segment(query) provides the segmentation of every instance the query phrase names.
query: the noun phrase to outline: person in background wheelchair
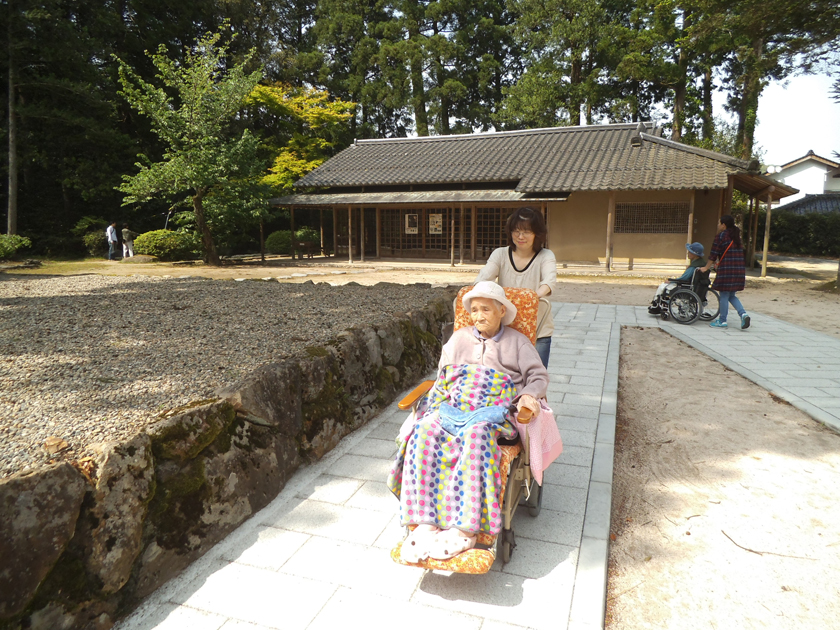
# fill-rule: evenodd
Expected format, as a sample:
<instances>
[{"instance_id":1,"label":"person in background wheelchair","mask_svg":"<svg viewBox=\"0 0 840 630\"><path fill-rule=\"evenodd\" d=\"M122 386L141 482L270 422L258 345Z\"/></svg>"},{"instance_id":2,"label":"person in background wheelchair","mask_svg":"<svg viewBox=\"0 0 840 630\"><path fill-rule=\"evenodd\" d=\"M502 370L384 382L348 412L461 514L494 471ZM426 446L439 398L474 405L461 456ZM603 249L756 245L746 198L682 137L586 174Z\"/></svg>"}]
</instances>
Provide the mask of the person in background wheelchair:
<instances>
[{"instance_id":1,"label":"person in background wheelchair","mask_svg":"<svg viewBox=\"0 0 840 630\"><path fill-rule=\"evenodd\" d=\"M690 284L696 270L705 266L706 262L703 257L704 255L704 247L700 242L695 242L690 244L686 244L687 253L690 263L685 272L679 278L669 278L667 282L660 284L648 309L649 314L661 314L663 306L661 298L681 284Z\"/></svg>"}]
</instances>

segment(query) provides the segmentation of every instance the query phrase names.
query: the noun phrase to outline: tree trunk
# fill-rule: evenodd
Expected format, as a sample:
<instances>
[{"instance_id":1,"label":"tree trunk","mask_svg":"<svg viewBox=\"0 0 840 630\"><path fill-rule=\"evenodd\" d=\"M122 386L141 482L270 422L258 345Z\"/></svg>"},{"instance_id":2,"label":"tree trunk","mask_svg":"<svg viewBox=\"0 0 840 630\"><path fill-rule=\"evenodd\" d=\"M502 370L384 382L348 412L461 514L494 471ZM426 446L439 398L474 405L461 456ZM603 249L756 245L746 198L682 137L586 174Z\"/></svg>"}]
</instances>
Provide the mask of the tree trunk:
<instances>
[{"instance_id":1,"label":"tree trunk","mask_svg":"<svg viewBox=\"0 0 840 630\"><path fill-rule=\"evenodd\" d=\"M264 226L264 220L261 215L259 224L260 230L260 246L261 260L264 264L265 260L265 249Z\"/></svg>"},{"instance_id":2,"label":"tree trunk","mask_svg":"<svg viewBox=\"0 0 840 630\"><path fill-rule=\"evenodd\" d=\"M757 123L757 112L759 97L762 89L760 67L763 49L763 39L757 38L753 43L753 54L747 65L746 71L744 75L743 90L738 112L737 146L741 149L739 157L745 160L751 159L754 140L754 136Z\"/></svg>"},{"instance_id":3,"label":"tree trunk","mask_svg":"<svg viewBox=\"0 0 840 630\"><path fill-rule=\"evenodd\" d=\"M212 235L206 221L205 212L202 203L203 198L206 194L206 190L199 190L193 198L193 205L196 222L196 226L201 238L206 263L213 266L220 266L221 264L219 256L216 250Z\"/></svg>"},{"instance_id":4,"label":"tree trunk","mask_svg":"<svg viewBox=\"0 0 840 630\"><path fill-rule=\"evenodd\" d=\"M12 26L14 13L13 4L10 0L8 9L9 13L8 22L8 39L7 43L8 49L8 178L7 235L17 234L18 165L17 160L17 129L15 107L16 96L15 83L17 79L16 74L16 62L13 45L13 30Z\"/></svg>"},{"instance_id":5,"label":"tree trunk","mask_svg":"<svg viewBox=\"0 0 840 630\"><path fill-rule=\"evenodd\" d=\"M707 67L704 74L702 86L703 105L702 114L702 134L703 140L711 141L713 139L714 131L713 103L712 98L713 87L712 78L712 69Z\"/></svg>"},{"instance_id":6,"label":"tree trunk","mask_svg":"<svg viewBox=\"0 0 840 630\"><path fill-rule=\"evenodd\" d=\"M426 109L426 99L424 81L422 70L422 51L419 43L420 37L419 28L415 25L409 29L409 35L410 41L416 42L417 50L410 52L410 66L412 89L412 105L414 113L416 129L418 136L429 136L428 119L428 115Z\"/></svg>"},{"instance_id":7,"label":"tree trunk","mask_svg":"<svg viewBox=\"0 0 840 630\"><path fill-rule=\"evenodd\" d=\"M689 60L689 54L684 44L680 46L678 61L678 75L676 84L674 87L675 95L673 113L673 122L671 139L677 141L681 140L685 116L685 105L687 90L687 79ZM691 15L687 12L683 12L683 19L682 32L685 33L689 28L691 24Z\"/></svg>"},{"instance_id":8,"label":"tree trunk","mask_svg":"<svg viewBox=\"0 0 840 630\"><path fill-rule=\"evenodd\" d=\"M571 92L569 106L570 124L578 127L581 123L581 100L579 96L579 89L581 82L581 63L579 59L574 59L572 63L570 80L571 88Z\"/></svg>"}]
</instances>

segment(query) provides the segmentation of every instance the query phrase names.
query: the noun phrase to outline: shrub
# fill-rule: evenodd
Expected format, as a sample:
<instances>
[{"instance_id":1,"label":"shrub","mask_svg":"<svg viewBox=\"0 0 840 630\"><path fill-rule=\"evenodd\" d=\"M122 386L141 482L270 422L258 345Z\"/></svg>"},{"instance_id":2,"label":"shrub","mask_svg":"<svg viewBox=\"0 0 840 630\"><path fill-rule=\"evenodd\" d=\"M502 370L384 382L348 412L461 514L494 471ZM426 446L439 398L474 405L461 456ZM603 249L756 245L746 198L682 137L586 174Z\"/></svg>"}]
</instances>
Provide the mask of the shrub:
<instances>
[{"instance_id":1,"label":"shrub","mask_svg":"<svg viewBox=\"0 0 840 630\"><path fill-rule=\"evenodd\" d=\"M88 232L82 237L87 251L92 257L101 257L107 255L108 249L108 245L106 235L104 229L93 232Z\"/></svg>"},{"instance_id":2,"label":"shrub","mask_svg":"<svg viewBox=\"0 0 840 630\"><path fill-rule=\"evenodd\" d=\"M134 241L135 253L154 256L163 261L170 261L197 258L200 254L200 244L196 235L188 232L180 232L165 230L156 230L141 234Z\"/></svg>"},{"instance_id":3,"label":"shrub","mask_svg":"<svg viewBox=\"0 0 840 630\"><path fill-rule=\"evenodd\" d=\"M771 214L770 250L775 252L805 255L813 257L840 256L840 212L822 213L812 213L800 215L782 209ZM761 211L758 218L759 222L756 243L756 253L762 251L763 246L765 219L765 212Z\"/></svg>"},{"instance_id":4,"label":"shrub","mask_svg":"<svg viewBox=\"0 0 840 630\"><path fill-rule=\"evenodd\" d=\"M266 252L277 255L282 254L289 254L291 249L291 232L288 230L282 230L273 232L265 239L265 246Z\"/></svg>"},{"instance_id":5,"label":"shrub","mask_svg":"<svg viewBox=\"0 0 840 630\"><path fill-rule=\"evenodd\" d=\"M320 232L312 227L303 227L296 231L296 238L298 242L315 243L320 245Z\"/></svg>"},{"instance_id":6,"label":"shrub","mask_svg":"<svg viewBox=\"0 0 840 630\"><path fill-rule=\"evenodd\" d=\"M28 238L17 235L4 235L0 234L0 260L11 259L16 253L20 249L31 246L31 242Z\"/></svg>"}]
</instances>

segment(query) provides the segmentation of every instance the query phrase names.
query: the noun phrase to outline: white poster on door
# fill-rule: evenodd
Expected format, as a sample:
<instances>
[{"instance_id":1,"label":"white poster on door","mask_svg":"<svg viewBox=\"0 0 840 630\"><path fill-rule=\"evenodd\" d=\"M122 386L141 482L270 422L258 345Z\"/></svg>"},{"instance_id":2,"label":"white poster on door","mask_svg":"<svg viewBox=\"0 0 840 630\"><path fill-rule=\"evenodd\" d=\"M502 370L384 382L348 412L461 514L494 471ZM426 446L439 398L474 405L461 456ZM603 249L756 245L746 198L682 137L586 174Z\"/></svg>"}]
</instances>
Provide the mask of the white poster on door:
<instances>
[{"instance_id":1,"label":"white poster on door","mask_svg":"<svg viewBox=\"0 0 840 630\"><path fill-rule=\"evenodd\" d=\"M429 214L429 234L442 234L443 220L443 214Z\"/></svg>"}]
</instances>

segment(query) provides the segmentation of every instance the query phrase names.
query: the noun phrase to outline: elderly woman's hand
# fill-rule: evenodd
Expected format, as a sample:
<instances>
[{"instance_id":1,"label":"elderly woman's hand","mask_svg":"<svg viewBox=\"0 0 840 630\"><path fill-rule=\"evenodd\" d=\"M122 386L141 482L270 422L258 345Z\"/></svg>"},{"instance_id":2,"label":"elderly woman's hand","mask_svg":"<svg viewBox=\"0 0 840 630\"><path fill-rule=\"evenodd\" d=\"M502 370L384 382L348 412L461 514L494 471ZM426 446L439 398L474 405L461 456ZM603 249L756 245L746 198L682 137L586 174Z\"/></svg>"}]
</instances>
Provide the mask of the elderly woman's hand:
<instances>
[{"instance_id":1,"label":"elderly woman's hand","mask_svg":"<svg viewBox=\"0 0 840 630\"><path fill-rule=\"evenodd\" d=\"M536 417L540 412L540 405L538 401L532 396L527 394L523 394L516 403L517 409L519 412L524 408L529 408L533 413Z\"/></svg>"}]
</instances>

